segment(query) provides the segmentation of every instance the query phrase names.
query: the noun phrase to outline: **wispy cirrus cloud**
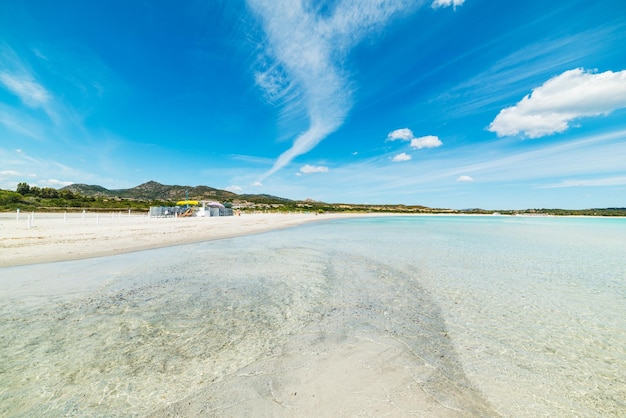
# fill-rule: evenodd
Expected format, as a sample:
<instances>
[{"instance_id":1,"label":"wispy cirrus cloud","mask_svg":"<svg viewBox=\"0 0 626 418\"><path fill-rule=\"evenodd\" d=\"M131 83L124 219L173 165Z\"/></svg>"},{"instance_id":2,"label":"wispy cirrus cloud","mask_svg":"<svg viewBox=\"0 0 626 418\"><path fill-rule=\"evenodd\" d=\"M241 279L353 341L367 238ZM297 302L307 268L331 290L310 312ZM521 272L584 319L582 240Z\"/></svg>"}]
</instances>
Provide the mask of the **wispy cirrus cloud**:
<instances>
[{"instance_id":1,"label":"wispy cirrus cloud","mask_svg":"<svg viewBox=\"0 0 626 418\"><path fill-rule=\"evenodd\" d=\"M611 51L619 50L618 38L614 34L624 32L625 24L612 24L554 38L543 39L524 46L511 52L495 61L491 66L446 91L436 99L445 104L449 116L466 116L482 111L497 111L502 108L501 104L523 96L530 90L529 86L537 86L557 72L575 68L580 62L594 56L606 55ZM445 69L451 65L457 64L467 57L478 56L509 41L516 32L512 32L484 43L449 61L443 66L432 69L421 77ZM529 22L529 27L533 27L538 22Z\"/></svg>"},{"instance_id":2,"label":"wispy cirrus cloud","mask_svg":"<svg viewBox=\"0 0 626 418\"><path fill-rule=\"evenodd\" d=\"M42 84L38 82L32 71L17 55L8 45L4 44L0 46L0 57L2 58L0 66L0 83L10 92L19 98L27 106L33 108L44 107L51 101L51 95L48 91Z\"/></svg>"},{"instance_id":3,"label":"wispy cirrus cloud","mask_svg":"<svg viewBox=\"0 0 626 418\"><path fill-rule=\"evenodd\" d=\"M616 195L618 200L623 187L615 177L623 177L626 158L626 129L607 133L577 136L561 143L542 141L526 142L523 147L516 141L499 141L469 144L460 148L443 149L431 158L420 159L418 163L410 162L406 163L390 161L398 152L360 158L334 167L325 177L325 183L333 186L326 201L343 202L347 201L388 203L390 195L399 201L450 207L449 200L459 193L466 193L470 191L478 197L476 206L513 207L531 207L535 205L523 191L556 189L575 191L574 186L567 188L567 179L576 179L576 185L589 185L588 180L600 187L600 177L607 188L596 187L600 191ZM491 190L488 195L495 196L510 191L513 197L518 190L523 197L519 201L494 199L490 204L482 194L484 190ZM284 190L289 190L288 176L277 176L276 182L285 181ZM456 207L467 207L468 203L458 203ZM466 181L464 176L471 177L474 181ZM610 192L611 186L619 191ZM533 197L538 195L531 191ZM281 195L285 192L275 192ZM620 204L612 203L608 206Z\"/></svg>"},{"instance_id":4,"label":"wispy cirrus cloud","mask_svg":"<svg viewBox=\"0 0 626 418\"><path fill-rule=\"evenodd\" d=\"M452 183L459 186L471 183L470 178L484 186L510 183L531 182L538 186L549 183L553 188L556 183L562 188L561 178L577 178L577 184L602 177L607 178L621 177L626 159L626 129L607 133L580 137L567 142L557 144L533 143L533 149L517 148L513 151L508 143L498 142L471 145L464 149L451 150L437 158L420 161L420 164L386 164L378 157L349 164L340 169L335 170L336 176L332 181L344 184L362 183L361 191L372 195L396 193L400 190L450 186L450 178L457 181ZM469 150L478 153L479 157L470 156ZM362 177L363 172L369 173L366 177ZM384 160L389 161L391 155Z\"/></svg>"},{"instance_id":5,"label":"wispy cirrus cloud","mask_svg":"<svg viewBox=\"0 0 626 418\"><path fill-rule=\"evenodd\" d=\"M601 134L588 136L562 143L545 145L526 151L510 152L498 151L499 156L490 156L486 151L484 161L474 161L467 163L456 162L456 168L450 171L450 175L461 175L470 173L474 175L480 174L482 182L520 181L535 180L540 181L544 179L570 177L586 178L603 174L623 172L626 159L626 129ZM487 145L491 151L496 150L495 144Z\"/></svg>"},{"instance_id":6,"label":"wispy cirrus cloud","mask_svg":"<svg viewBox=\"0 0 626 418\"><path fill-rule=\"evenodd\" d=\"M42 109L51 121L56 125L60 124L63 119L59 113L67 113L64 107L55 102L54 95L39 79L27 60L23 59L7 44L0 44L0 88L3 88L20 99L23 104L30 109ZM17 132L33 137L39 137L30 130L32 124L14 124L15 119L28 119L28 110L17 107L11 108L5 105L0 111L5 114L0 119L0 123Z\"/></svg>"},{"instance_id":7,"label":"wispy cirrus cloud","mask_svg":"<svg viewBox=\"0 0 626 418\"><path fill-rule=\"evenodd\" d=\"M396 0L338 1L323 10L301 1L285 0L248 0L249 6L259 17L266 35L266 40L262 46L264 54L263 69L256 73L257 84L265 90L272 100L281 104L285 113L300 114L304 112L308 121L308 129L297 137L290 148L278 157L273 166L260 177L259 181L263 180L288 164L296 157L309 151L343 124L352 106L352 90L349 71L345 68L344 62L351 48L358 44L363 38L379 30L394 18L417 9L421 4L412 0ZM437 7L461 5L463 0L438 1Z\"/></svg>"},{"instance_id":8,"label":"wispy cirrus cloud","mask_svg":"<svg viewBox=\"0 0 626 418\"><path fill-rule=\"evenodd\" d=\"M596 73L579 68L567 71L548 80L541 86L536 88L515 105L501 110L489 126L489 131L494 132L499 136L516 135L521 133L530 138L536 138L562 132L568 129L573 120L584 117L606 115L617 109L626 108L626 70L617 72L608 71L601 73Z\"/></svg>"},{"instance_id":9,"label":"wispy cirrus cloud","mask_svg":"<svg viewBox=\"0 0 626 418\"><path fill-rule=\"evenodd\" d=\"M11 150L0 148L0 162L1 160L4 168L0 172L0 189L14 190L16 186L19 182L24 182L41 187L57 187L69 185L72 181L57 180L58 177L73 178L85 178L84 174L73 168L60 163L54 160L32 156L20 149Z\"/></svg>"},{"instance_id":10,"label":"wispy cirrus cloud","mask_svg":"<svg viewBox=\"0 0 626 418\"><path fill-rule=\"evenodd\" d=\"M38 140L45 138L45 126L37 119L25 113L17 112L9 106L0 103L0 125L5 127L8 130L18 135Z\"/></svg>"},{"instance_id":11,"label":"wispy cirrus cloud","mask_svg":"<svg viewBox=\"0 0 626 418\"><path fill-rule=\"evenodd\" d=\"M536 187L537 188L557 188L580 187L595 187L618 186L626 186L626 176L614 176L616 177L611 177L595 179L572 179L564 180L560 182Z\"/></svg>"},{"instance_id":12,"label":"wispy cirrus cloud","mask_svg":"<svg viewBox=\"0 0 626 418\"><path fill-rule=\"evenodd\" d=\"M28 106L33 108L42 107L50 101L51 95L43 86L33 79L31 75L27 74L16 74L5 71L0 71L0 81L5 87L9 91L19 97L22 102Z\"/></svg>"}]
</instances>

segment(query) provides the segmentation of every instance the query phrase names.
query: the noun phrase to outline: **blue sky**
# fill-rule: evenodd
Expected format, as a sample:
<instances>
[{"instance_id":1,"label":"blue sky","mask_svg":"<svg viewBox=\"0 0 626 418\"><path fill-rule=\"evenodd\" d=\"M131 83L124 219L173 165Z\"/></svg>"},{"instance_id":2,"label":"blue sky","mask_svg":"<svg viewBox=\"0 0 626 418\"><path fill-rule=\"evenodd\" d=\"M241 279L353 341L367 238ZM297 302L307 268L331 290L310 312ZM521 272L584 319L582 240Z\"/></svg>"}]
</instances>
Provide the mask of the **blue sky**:
<instances>
[{"instance_id":1,"label":"blue sky","mask_svg":"<svg viewBox=\"0 0 626 418\"><path fill-rule=\"evenodd\" d=\"M311 198L325 202L419 204L433 207L506 209L544 207L581 208L626 206L626 7L623 0L577 1L417 0L304 1L290 0L118 1L25 0L0 2L0 188L14 190L18 181L49 188L75 183L97 184L111 189L132 187L152 179L165 184L206 185L241 193L265 193L295 199Z\"/></svg>"}]
</instances>

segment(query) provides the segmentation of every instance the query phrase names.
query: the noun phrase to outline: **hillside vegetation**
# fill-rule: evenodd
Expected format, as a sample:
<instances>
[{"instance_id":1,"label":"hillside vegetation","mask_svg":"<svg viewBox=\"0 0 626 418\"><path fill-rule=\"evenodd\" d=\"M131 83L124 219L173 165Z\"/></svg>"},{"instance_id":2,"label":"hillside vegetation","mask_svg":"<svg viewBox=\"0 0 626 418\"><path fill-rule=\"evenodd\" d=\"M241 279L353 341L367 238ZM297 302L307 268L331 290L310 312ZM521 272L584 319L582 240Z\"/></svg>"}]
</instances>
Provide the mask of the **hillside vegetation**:
<instances>
[{"instance_id":1,"label":"hillside vegetation","mask_svg":"<svg viewBox=\"0 0 626 418\"><path fill-rule=\"evenodd\" d=\"M431 208L418 205L377 205L328 203L309 200L297 201L265 194L239 194L206 186L163 185L153 180L132 188L110 190L98 185L74 184L60 189L42 188L19 182L16 191L0 190L0 211L14 211L18 209L25 211L79 211L83 210L98 211L124 210L147 211L150 206L174 206L177 201L188 199L202 201L217 201L244 211L260 210L287 211L399 213L413 214L418 213L483 214L492 214L495 210L475 209L459 210ZM582 210L550 209L504 210L496 211L504 215L560 215L603 216L626 216L626 208L594 208Z\"/></svg>"}]
</instances>

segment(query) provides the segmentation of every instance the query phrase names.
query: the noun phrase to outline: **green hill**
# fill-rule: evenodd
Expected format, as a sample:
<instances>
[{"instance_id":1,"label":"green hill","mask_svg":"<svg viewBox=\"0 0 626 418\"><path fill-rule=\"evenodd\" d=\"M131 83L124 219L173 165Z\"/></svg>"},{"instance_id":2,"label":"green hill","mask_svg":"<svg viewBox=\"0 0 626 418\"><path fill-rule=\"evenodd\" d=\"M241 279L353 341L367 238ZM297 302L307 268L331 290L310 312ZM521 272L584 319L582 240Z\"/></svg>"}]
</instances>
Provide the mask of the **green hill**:
<instances>
[{"instance_id":1,"label":"green hill","mask_svg":"<svg viewBox=\"0 0 626 418\"><path fill-rule=\"evenodd\" d=\"M252 194L247 194L239 195L230 191L222 190L202 185L197 186L165 185L154 181L150 181L129 189L107 189L98 185L73 184L65 187L59 190L67 190L83 196L96 197L102 197L148 201L167 201L174 202L187 199L194 200L214 200L222 202L245 201L256 203L284 203L293 202L289 199L263 194L258 195Z\"/></svg>"},{"instance_id":2,"label":"green hill","mask_svg":"<svg viewBox=\"0 0 626 418\"><path fill-rule=\"evenodd\" d=\"M32 187L26 183L19 183L16 191L0 190L0 211L13 211L18 209L26 211L35 210L57 211L89 209L93 211L130 210L145 211L151 206L172 206L178 201L188 199L192 200L217 201L231 204L235 208L243 210L299 211L318 212L348 212L426 214L430 213L467 214L491 214L495 210L475 209L458 210L441 208L431 208L419 205L386 204L382 205L341 203L328 203L311 200L297 201L265 194L239 194L202 185L198 186L164 185L154 181L150 181L129 189L107 189L99 185L73 184L60 189ZM578 210L550 209L498 210L502 215L552 215L557 216L572 215L595 216L626 216L626 208L599 208Z\"/></svg>"}]
</instances>

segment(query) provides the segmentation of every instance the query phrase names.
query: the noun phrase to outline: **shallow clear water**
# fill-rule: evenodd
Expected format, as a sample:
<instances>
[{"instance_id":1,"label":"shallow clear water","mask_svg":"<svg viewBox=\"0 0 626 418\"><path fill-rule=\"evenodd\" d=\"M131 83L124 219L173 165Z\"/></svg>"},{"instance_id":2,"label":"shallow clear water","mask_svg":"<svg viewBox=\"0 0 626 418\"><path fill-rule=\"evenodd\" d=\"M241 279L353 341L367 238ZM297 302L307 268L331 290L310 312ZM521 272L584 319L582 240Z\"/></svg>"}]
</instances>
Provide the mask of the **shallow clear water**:
<instances>
[{"instance_id":1,"label":"shallow clear water","mask_svg":"<svg viewBox=\"0 0 626 418\"><path fill-rule=\"evenodd\" d=\"M364 347L384 359L373 375L364 375L363 387L381 385L394 408L421 393L454 414L492 416L624 416L626 408L626 219L558 218L490 217L401 217L354 219L319 223L264 234L95 259L0 269L0 416L78 415L113 416L175 414L176 408L198 399L208 399L206 414L235 416L260 397L277 401L281 388L319 378L315 364L325 364L342 350ZM289 369L293 380L276 378L276 370ZM367 415L368 399L362 398L363 413ZM394 413L411 415L409 406Z\"/></svg>"}]
</instances>

